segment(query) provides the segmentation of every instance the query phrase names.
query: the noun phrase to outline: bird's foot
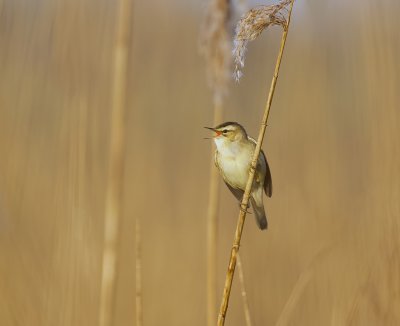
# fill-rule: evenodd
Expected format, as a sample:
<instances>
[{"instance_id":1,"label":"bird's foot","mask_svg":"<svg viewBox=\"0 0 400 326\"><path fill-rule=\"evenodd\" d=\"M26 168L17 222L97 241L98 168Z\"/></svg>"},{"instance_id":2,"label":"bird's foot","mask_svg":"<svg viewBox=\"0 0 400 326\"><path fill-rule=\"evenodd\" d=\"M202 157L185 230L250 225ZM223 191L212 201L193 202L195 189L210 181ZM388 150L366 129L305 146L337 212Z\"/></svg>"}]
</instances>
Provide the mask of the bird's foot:
<instances>
[{"instance_id":1,"label":"bird's foot","mask_svg":"<svg viewBox=\"0 0 400 326\"><path fill-rule=\"evenodd\" d=\"M249 203L246 208L242 203L239 203L239 207L241 211L247 214L253 214L248 210L250 207Z\"/></svg>"}]
</instances>

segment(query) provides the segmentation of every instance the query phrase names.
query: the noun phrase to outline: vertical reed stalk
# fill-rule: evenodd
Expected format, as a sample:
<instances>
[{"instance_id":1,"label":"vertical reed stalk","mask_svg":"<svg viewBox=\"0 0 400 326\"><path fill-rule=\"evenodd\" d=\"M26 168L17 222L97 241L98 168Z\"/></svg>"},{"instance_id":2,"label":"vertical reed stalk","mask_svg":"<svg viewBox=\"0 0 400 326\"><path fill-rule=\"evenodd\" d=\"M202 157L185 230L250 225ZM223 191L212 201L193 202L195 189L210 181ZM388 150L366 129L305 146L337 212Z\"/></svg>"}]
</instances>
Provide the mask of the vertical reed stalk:
<instances>
[{"instance_id":1,"label":"vertical reed stalk","mask_svg":"<svg viewBox=\"0 0 400 326\"><path fill-rule=\"evenodd\" d=\"M245 316L246 326L250 326L252 325L250 312L248 303L247 294L245 286L243 269L241 260L240 255L238 252L237 257L237 261L239 277L240 286L241 288L242 300L244 311Z\"/></svg>"},{"instance_id":2,"label":"vertical reed stalk","mask_svg":"<svg viewBox=\"0 0 400 326\"><path fill-rule=\"evenodd\" d=\"M119 0L118 5L116 22L117 22L114 48L112 92L111 115L109 154L108 172L105 205L104 238L104 243L102 269L101 292L99 314L99 326L110 326L112 321L114 297L117 269L117 256L119 232L119 227L121 216L121 200L123 184L123 169L125 133L124 116L126 98L128 55L130 37L131 15L131 6L132 0Z\"/></svg>"},{"instance_id":3,"label":"vertical reed stalk","mask_svg":"<svg viewBox=\"0 0 400 326\"><path fill-rule=\"evenodd\" d=\"M230 0L210 0L202 31L201 40L201 51L206 60L208 80L211 89L213 93L214 125L221 123L223 114L223 100L227 90L227 85L229 80L231 59L230 50L230 32L228 25L230 14ZM218 172L214 167L214 149L211 150L211 163L209 187L209 196L207 214L207 320L207 326L213 325L217 314L216 282L217 242L217 218L219 198L219 179Z\"/></svg>"},{"instance_id":4,"label":"vertical reed stalk","mask_svg":"<svg viewBox=\"0 0 400 326\"><path fill-rule=\"evenodd\" d=\"M136 215L135 222L135 255L136 271L135 275L136 275L135 281L136 289L136 302L135 300L136 306L136 322L135 326L143 326L143 320L142 297L142 278L141 245L141 236L140 219Z\"/></svg>"},{"instance_id":5,"label":"vertical reed stalk","mask_svg":"<svg viewBox=\"0 0 400 326\"><path fill-rule=\"evenodd\" d=\"M298 304L303 293L307 286L311 280L315 273L315 265L325 257L329 252L333 246L330 244L326 245L319 250L318 251L307 265L307 267L303 270L299 276L297 281L294 286L288 299L275 325L276 326L285 326L289 324L293 313Z\"/></svg>"},{"instance_id":6,"label":"vertical reed stalk","mask_svg":"<svg viewBox=\"0 0 400 326\"><path fill-rule=\"evenodd\" d=\"M217 314L217 309L216 288L217 284L216 277L217 272L216 268L217 258L217 218L219 199L219 179L218 170L214 168L214 149L212 146L211 153L211 167L210 172L209 195L207 218L207 325L210 326L214 324L215 317ZM214 100L214 125L219 124L222 120L223 112L222 101Z\"/></svg>"},{"instance_id":7,"label":"vertical reed stalk","mask_svg":"<svg viewBox=\"0 0 400 326\"><path fill-rule=\"evenodd\" d=\"M309 282L313 274L313 270L309 268L300 274L300 275L282 311L275 326L285 326L289 324L290 318L300 299L300 298Z\"/></svg>"},{"instance_id":8,"label":"vertical reed stalk","mask_svg":"<svg viewBox=\"0 0 400 326\"><path fill-rule=\"evenodd\" d=\"M277 59L273 76L263 116L255 150L249 171L249 177L246 186L241 205L242 209L240 210L232 248L223 292L222 301L218 318L218 325L220 326L224 325L229 301L235 268L236 268L237 256L240 244L244 224L246 216L247 210L242 208L247 208L256 168L257 161L259 156L266 128L273 97L279 72L281 62L290 24L291 15L293 7L294 0L292 0L290 6L286 25L283 32L281 42L279 53Z\"/></svg>"}]
</instances>

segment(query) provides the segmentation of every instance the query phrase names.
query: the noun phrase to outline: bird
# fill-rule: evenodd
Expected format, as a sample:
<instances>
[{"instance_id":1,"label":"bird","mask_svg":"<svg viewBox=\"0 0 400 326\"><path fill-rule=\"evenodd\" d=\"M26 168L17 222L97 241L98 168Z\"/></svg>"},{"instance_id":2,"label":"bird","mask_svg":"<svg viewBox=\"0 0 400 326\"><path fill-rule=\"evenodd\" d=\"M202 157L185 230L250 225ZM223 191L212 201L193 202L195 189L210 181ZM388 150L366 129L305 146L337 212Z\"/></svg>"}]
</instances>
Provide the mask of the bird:
<instances>
[{"instance_id":1,"label":"bird","mask_svg":"<svg viewBox=\"0 0 400 326\"><path fill-rule=\"evenodd\" d=\"M216 146L215 157L214 161L225 183L234 196L241 202L244 193L248 178L252 159L256 145L256 141L248 135L243 126L236 122L225 122L215 127L203 127L215 132L213 139ZM250 201L256 220L258 227L262 230L268 229L268 225L263 202L263 194L264 190L268 197L272 197L272 181L270 169L264 153L261 149L257 164L256 171L250 196Z\"/></svg>"}]
</instances>

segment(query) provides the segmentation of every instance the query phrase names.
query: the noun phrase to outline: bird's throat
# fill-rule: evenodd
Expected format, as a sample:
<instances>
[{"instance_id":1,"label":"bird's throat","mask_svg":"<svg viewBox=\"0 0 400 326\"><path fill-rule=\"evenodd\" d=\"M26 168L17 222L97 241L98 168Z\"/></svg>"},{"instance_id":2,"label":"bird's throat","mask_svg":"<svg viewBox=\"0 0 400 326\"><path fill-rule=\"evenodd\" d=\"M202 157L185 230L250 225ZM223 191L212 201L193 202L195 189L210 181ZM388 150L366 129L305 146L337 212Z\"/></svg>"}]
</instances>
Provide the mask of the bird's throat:
<instances>
[{"instance_id":1,"label":"bird's throat","mask_svg":"<svg viewBox=\"0 0 400 326\"><path fill-rule=\"evenodd\" d=\"M218 137L214 139L217 149L220 154L225 157L235 157L239 155L243 149L243 145L242 143L237 141L233 141L233 142L220 137Z\"/></svg>"}]
</instances>

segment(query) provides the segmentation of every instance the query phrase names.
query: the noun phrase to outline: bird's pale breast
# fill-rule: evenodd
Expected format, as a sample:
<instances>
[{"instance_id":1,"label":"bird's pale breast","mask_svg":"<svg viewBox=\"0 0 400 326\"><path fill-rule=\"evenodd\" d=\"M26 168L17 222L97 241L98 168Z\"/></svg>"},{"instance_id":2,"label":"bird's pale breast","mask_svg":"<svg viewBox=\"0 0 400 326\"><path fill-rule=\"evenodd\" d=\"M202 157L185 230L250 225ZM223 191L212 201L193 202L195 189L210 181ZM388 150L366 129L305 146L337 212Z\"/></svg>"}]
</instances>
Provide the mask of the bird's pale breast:
<instances>
[{"instance_id":1,"label":"bird's pale breast","mask_svg":"<svg viewBox=\"0 0 400 326\"><path fill-rule=\"evenodd\" d=\"M252 154L253 152L251 148L239 148L240 145L232 144L229 146L217 146L217 163L223 175L225 181L235 188L244 189L247 183L249 167L251 162Z\"/></svg>"},{"instance_id":2,"label":"bird's pale breast","mask_svg":"<svg viewBox=\"0 0 400 326\"><path fill-rule=\"evenodd\" d=\"M248 173L255 147L255 141L249 137L250 142L228 142L221 139L216 139L215 142L217 147L216 158L216 162L225 181L232 187L244 190L248 179ZM257 184L263 186L266 170L266 163L263 155L260 155L255 179L254 188Z\"/></svg>"}]
</instances>

